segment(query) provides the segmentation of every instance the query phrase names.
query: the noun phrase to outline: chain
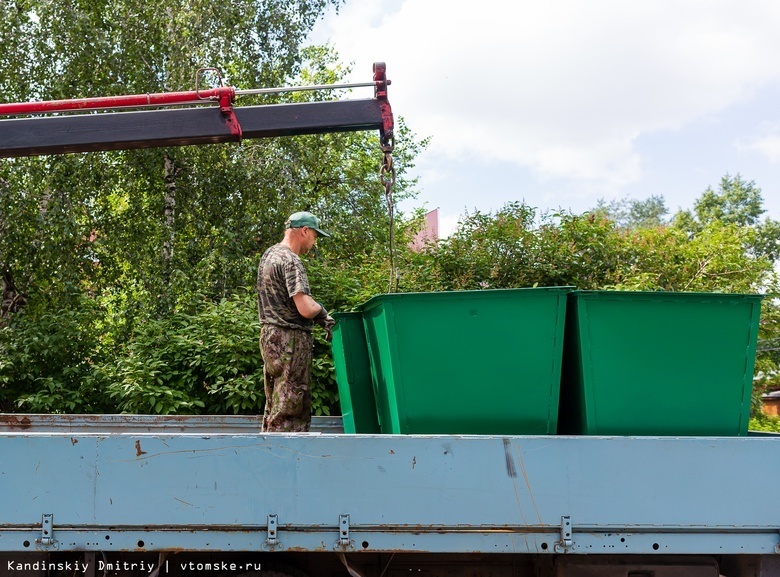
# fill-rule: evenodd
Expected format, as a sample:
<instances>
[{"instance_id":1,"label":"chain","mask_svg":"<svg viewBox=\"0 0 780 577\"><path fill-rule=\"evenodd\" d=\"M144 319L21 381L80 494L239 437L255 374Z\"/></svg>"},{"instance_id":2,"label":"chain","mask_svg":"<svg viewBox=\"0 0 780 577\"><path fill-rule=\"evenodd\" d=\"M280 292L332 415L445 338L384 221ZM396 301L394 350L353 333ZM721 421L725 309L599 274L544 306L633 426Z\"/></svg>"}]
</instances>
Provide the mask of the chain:
<instances>
[{"instance_id":1,"label":"chain","mask_svg":"<svg viewBox=\"0 0 780 577\"><path fill-rule=\"evenodd\" d=\"M393 293L394 281L397 289L397 276L395 262L394 217L394 202L392 193L392 189L396 179L396 175L392 157L393 146L391 141L390 145L381 147L384 153L383 161L380 170L380 182L383 186L385 190L385 197L387 205L390 225L389 232L390 275L388 293Z\"/></svg>"}]
</instances>

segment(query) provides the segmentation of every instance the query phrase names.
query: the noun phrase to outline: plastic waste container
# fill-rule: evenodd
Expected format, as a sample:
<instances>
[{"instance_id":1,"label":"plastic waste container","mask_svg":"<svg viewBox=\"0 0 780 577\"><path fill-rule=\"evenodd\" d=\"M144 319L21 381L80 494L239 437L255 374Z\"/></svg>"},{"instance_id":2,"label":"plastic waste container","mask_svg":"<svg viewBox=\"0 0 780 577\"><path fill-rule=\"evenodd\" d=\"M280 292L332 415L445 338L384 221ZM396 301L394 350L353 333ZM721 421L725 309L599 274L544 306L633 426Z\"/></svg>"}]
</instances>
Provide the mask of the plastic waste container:
<instances>
[{"instance_id":1,"label":"plastic waste container","mask_svg":"<svg viewBox=\"0 0 780 577\"><path fill-rule=\"evenodd\" d=\"M377 415L367 347L361 313L333 313L333 317L336 321L333 331L332 348L336 380L338 387L344 433L362 433L371 434L380 432Z\"/></svg>"},{"instance_id":2,"label":"plastic waste container","mask_svg":"<svg viewBox=\"0 0 780 577\"><path fill-rule=\"evenodd\" d=\"M747 434L759 320L761 296L712 293L594 291L574 291L569 296L559 429L561 433L600 435L651 435L674 436L697 435L734 436Z\"/></svg>"},{"instance_id":3,"label":"plastic waste container","mask_svg":"<svg viewBox=\"0 0 780 577\"><path fill-rule=\"evenodd\" d=\"M377 295L361 306L380 426L382 433L400 434L555 434L557 423L566 300L569 287L393 294Z\"/></svg>"}]
</instances>

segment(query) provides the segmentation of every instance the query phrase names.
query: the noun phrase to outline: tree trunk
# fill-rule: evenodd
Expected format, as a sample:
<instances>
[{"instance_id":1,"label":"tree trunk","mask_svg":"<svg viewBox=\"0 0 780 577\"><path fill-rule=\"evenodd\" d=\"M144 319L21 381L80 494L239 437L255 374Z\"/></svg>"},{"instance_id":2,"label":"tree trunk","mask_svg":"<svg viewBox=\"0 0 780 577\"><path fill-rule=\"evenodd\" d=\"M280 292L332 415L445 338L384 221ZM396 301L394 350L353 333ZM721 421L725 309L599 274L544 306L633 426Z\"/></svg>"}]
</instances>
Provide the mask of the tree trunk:
<instances>
[{"instance_id":1,"label":"tree trunk","mask_svg":"<svg viewBox=\"0 0 780 577\"><path fill-rule=\"evenodd\" d=\"M164 175L164 217L165 235L162 248L163 270L163 278L166 288L170 285L170 281L172 270L172 262L174 250L175 230L175 203L176 205L177 176L180 169L167 151L165 152Z\"/></svg>"},{"instance_id":2,"label":"tree trunk","mask_svg":"<svg viewBox=\"0 0 780 577\"><path fill-rule=\"evenodd\" d=\"M26 298L17 289L14 282L12 272L7 263L0 263L0 324L12 314L19 311L26 303Z\"/></svg>"},{"instance_id":3,"label":"tree trunk","mask_svg":"<svg viewBox=\"0 0 780 577\"><path fill-rule=\"evenodd\" d=\"M11 268L7 262L0 262L0 325L13 313L19 311L26 303L26 297L18 291L15 285ZM0 235L5 235L8 226L10 226L8 217L5 210L0 209ZM3 193L3 204L8 191L8 183L4 180L0 179L0 189Z\"/></svg>"}]
</instances>

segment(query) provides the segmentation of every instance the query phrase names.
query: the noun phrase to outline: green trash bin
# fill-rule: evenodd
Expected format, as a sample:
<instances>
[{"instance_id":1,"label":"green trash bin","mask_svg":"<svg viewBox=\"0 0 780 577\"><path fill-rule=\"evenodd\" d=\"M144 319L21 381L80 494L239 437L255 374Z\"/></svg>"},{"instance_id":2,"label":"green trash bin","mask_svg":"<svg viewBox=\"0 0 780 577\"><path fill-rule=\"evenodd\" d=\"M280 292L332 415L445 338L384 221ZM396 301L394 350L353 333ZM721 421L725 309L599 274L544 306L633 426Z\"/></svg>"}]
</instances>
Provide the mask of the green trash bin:
<instances>
[{"instance_id":1,"label":"green trash bin","mask_svg":"<svg viewBox=\"0 0 780 577\"><path fill-rule=\"evenodd\" d=\"M706 293L594 291L574 291L569 296L559 429L561 434L679 436L694 435L734 436L747 434L761 300L761 295Z\"/></svg>"},{"instance_id":2,"label":"green trash bin","mask_svg":"<svg viewBox=\"0 0 780 577\"><path fill-rule=\"evenodd\" d=\"M555 434L557 426L558 406L567 287L394 294L378 295L361 305L381 431L392 434Z\"/></svg>"},{"instance_id":3,"label":"green trash bin","mask_svg":"<svg viewBox=\"0 0 780 577\"><path fill-rule=\"evenodd\" d=\"M361 313L333 313L336 323L333 329L332 348L335 373L338 387L344 432L351 434L358 433L371 434L380 433L377 415L367 347Z\"/></svg>"}]
</instances>

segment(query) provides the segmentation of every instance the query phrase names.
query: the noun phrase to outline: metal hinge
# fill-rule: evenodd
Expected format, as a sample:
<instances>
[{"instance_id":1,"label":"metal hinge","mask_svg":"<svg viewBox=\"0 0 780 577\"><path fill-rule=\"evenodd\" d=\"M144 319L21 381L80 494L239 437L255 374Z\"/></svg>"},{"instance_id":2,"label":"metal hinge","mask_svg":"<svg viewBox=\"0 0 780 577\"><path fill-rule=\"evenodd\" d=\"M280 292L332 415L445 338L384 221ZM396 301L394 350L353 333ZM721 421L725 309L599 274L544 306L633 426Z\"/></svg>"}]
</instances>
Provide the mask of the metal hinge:
<instances>
[{"instance_id":1,"label":"metal hinge","mask_svg":"<svg viewBox=\"0 0 780 577\"><path fill-rule=\"evenodd\" d=\"M350 544L350 523L348 514L343 514L339 516L339 541L338 545L341 547L348 547Z\"/></svg>"},{"instance_id":2,"label":"metal hinge","mask_svg":"<svg viewBox=\"0 0 780 577\"><path fill-rule=\"evenodd\" d=\"M279 547L278 536L278 518L276 514L269 514L267 520L267 537L266 541L264 545L270 548Z\"/></svg>"},{"instance_id":3,"label":"metal hinge","mask_svg":"<svg viewBox=\"0 0 780 577\"><path fill-rule=\"evenodd\" d=\"M56 547L57 543L53 536L53 514L42 514L41 537L35 540L37 544L43 547Z\"/></svg>"},{"instance_id":4,"label":"metal hinge","mask_svg":"<svg viewBox=\"0 0 780 577\"><path fill-rule=\"evenodd\" d=\"M573 534L571 518L570 516L561 516L560 540L555 545L555 551L570 549L573 545Z\"/></svg>"}]
</instances>

